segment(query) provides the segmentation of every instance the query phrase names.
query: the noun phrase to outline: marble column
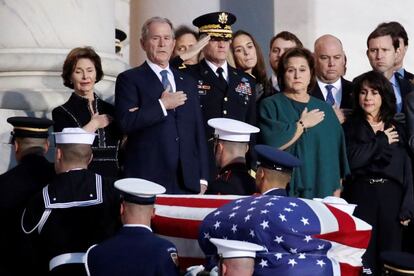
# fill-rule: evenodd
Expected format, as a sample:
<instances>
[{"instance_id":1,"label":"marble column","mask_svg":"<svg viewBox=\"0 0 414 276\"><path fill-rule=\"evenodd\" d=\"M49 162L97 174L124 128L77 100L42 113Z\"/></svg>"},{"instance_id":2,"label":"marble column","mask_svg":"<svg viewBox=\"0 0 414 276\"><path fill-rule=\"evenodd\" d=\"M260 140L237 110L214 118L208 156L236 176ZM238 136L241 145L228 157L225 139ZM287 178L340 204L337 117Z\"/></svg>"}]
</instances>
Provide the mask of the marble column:
<instances>
[{"instance_id":1,"label":"marble column","mask_svg":"<svg viewBox=\"0 0 414 276\"><path fill-rule=\"evenodd\" d=\"M118 74L129 66L116 55L114 46L115 24L114 0L67 0L63 1L49 0L1 0L0 5L0 24L2 28L0 35L0 154L0 173L6 170L9 165L9 158L2 158L10 155L11 148L8 144L11 126L6 123L7 116L22 115L50 116L50 111L56 106L65 102L72 92L64 86L60 76L63 62L68 52L73 48L81 46L92 46L101 57L105 76L96 86L96 92L103 98L111 102L113 101L115 79Z\"/></svg>"}]
</instances>

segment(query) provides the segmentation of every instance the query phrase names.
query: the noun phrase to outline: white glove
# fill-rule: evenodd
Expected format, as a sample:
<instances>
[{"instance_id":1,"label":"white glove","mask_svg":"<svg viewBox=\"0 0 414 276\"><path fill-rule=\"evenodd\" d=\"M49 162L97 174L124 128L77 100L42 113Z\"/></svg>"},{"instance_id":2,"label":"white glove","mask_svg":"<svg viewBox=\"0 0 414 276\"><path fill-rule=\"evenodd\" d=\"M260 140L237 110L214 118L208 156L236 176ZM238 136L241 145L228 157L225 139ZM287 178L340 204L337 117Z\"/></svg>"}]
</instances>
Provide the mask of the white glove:
<instances>
[{"instance_id":1,"label":"white glove","mask_svg":"<svg viewBox=\"0 0 414 276\"><path fill-rule=\"evenodd\" d=\"M187 271L185 275L183 276L195 276L200 272L204 270L204 266L202 265L197 265L199 266L194 266L188 267L186 271Z\"/></svg>"}]
</instances>

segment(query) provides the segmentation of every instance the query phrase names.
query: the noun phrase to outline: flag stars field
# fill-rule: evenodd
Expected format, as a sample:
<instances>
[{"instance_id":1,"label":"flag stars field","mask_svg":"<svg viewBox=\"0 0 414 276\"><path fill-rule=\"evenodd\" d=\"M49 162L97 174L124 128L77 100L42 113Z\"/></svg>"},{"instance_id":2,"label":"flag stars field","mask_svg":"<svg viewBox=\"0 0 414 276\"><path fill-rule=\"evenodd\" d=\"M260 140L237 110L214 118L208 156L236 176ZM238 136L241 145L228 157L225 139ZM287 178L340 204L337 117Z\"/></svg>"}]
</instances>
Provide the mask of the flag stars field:
<instances>
[{"instance_id":1,"label":"flag stars field","mask_svg":"<svg viewBox=\"0 0 414 276\"><path fill-rule=\"evenodd\" d=\"M262 226L263 230L267 228L269 228L269 221L263 220L261 224L260 225Z\"/></svg>"},{"instance_id":2,"label":"flag stars field","mask_svg":"<svg viewBox=\"0 0 414 276\"><path fill-rule=\"evenodd\" d=\"M304 226L307 225L309 225L309 219L302 217L300 221L302 222Z\"/></svg>"},{"instance_id":3,"label":"flag stars field","mask_svg":"<svg viewBox=\"0 0 414 276\"><path fill-rule=\"evenodd\" d=\"M268 264L267 260L262 259L259 265L263 268L268 266Z\"/></svg>"},{"instance_id":4,"label":"flag stars field","mask_svg":"<svg viewBox=\"0 0 414 276\"><path fill-rule=\"evenodd\" d=\"M317 263L315 263L321 267L321 268L325 265L327 264L322 260L317 260Z\"/></svg>"},{"instance_id":5,"label":"flag stars field","mask_svg":"<svg viewBox=\"0 0 414 276\"><path fill-rule=\"evenodd\" d=\"M276 242L279 244L283 242L284 242L283 237L284 236L276 236L274 240Z\"/></svg>"}]
</instances>

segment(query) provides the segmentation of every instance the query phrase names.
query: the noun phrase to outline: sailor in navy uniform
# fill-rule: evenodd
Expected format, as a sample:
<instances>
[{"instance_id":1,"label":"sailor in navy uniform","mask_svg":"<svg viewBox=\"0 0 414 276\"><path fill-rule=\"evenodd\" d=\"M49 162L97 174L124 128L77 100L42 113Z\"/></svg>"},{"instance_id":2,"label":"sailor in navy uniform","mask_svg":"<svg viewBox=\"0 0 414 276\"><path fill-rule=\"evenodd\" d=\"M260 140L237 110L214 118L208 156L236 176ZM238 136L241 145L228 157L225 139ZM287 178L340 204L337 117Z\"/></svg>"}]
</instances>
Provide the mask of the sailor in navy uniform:
<instances>
[{"instance_id":1,"label":"sailor in navy uniform","mask_svg":"<svg viewBox=\"0 0 414 276\"><path fill-rule=\"evenodd\" d=\"M213 134L213 130L207 126L208 119L224 117L234 119L248 123L252 125L256 125L255 83L253 78L242 71L229 65L226 60L232 37L232 32L231 25L237 20L233 14L225 12L215 12L200 16L193 20L193 24L199 28L200 37L207 35L211 37L208 43L203 49L204 58L198 64L190 66L186 65L179 68L185 72L192 75L197 82L197 89L200 100L200 104L203 115L205 129L207 140L211 138ZM213 145L210 144L209 150L210 170L210 178L213 180L217 173L217 171L214 160Z\"/></svg>"},{"instance_id":2,"label":"sailor in navy uniform","mask_svg":"<svg viewBox=\"0 0 414 276\"><path fill-rule=\"evenodd\" d=\"M41 271L37 271L35 275L86 275L83 261L83 257L86 251L91 245L102 241L113 235L120 225L119 218L119 195L113 187L113 181L108 180L86 169L92 157L91 145L95 138L95 134L87 132L80 128L64 128L62 132L54 133L56 146L55 159L55 167L57 175L42 191L33 198L24 211L22 217L22 230L36 241L35 247L41 266Z\"/></svg>"},{"instance_id":3,"label":"sailor in navy uniform","mask_svg":"<svg viewBox=\"0 0 414 276\"><path fill-rule=\"evenodd\" d=\"M27 236L21 230L20 222L22 213L30 198L42 189L55 175L53 164L48 161L45 156L49 148L48 135L48 129L54 122L45 118L23 117L10 117L6 121L13 126L12 137L11 143L13 144L15 158L18 164L16 166L0 176L0 219L3 223L0 229L0 242L1 246L0 257L0 275L27 275L32 272L31 268L34 264L31 243Z\"/></svg>"},{"instance_id":4,"label":"sailor in navy uniform","mask_svg":"<svg viewBox=\"0 0 414 276\"><path fill-rule=\"evenodd\" d=\"M215 180L209 183L206 193L210 194L253 195L256 191L255 179L249 173L249 169L246 163L245 156L249 148L250 134L260 132L259 128L240 121L226 118L216 118L208 120L208 125L215 129L214 140L214 149L216 165L220 170Z\"/></svg>"},{"instance_id":5,"label":"sailor in navy uniform","mask_svg":"<svg viewBox=\"0 0 414 276\"><path fill-rule=\"evenodd\" d=\"M121 204L121 218L124 225L117 235L112 238L97 245L92 246L87 252L85 265L88 275L95 276L124 276L136 275L155 276L162 276L179 275L177 250L172 243L155 235L150 228L151 217L154 212L154 206L156 195L164 193L166 188L147 180L136 178L126 178L115 182L115 187L120 190L123 200Z\"/></svg>"},{"instance_id":6,"label":"sailor in navy uniform","mask_svg":"<svg viewBox=\"0 0 414 276\"><path fill-rule=\"evenodd\" d=\"M288 196L287 186L290 181L293 169L301 165L301 161L289 153L267 145L256 145L255 150L257 154L258 162L258 167L256 175L256 184L258 189L263 195L267 195Z\"/></svg>"}]
</instances>

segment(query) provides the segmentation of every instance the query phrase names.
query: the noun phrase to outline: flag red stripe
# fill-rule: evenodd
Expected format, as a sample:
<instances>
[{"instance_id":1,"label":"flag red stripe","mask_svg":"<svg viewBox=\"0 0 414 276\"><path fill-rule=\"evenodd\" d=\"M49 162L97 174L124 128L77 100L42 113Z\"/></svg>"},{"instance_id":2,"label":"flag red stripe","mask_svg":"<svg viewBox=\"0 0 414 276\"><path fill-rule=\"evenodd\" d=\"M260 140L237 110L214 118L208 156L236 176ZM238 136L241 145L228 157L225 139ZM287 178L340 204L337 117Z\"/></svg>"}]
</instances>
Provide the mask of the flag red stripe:
<instances>
[{"instance_id":1,"label":"flag red stripe","mask_svg":"<svg viewBox=\"0 0 414 276\"><path fill-rule=\"evenodd\" d=\"M360 276L362 271L362 267L355 267L345 263L340 263L340 267L341 275L348 276Z\"/></svg>"},{"instance_id":2,"label":"flag red stripe","mask_svg":"<svg viewBox=\"0 0 414 276\"><path fill-rule=\"evenodd\" d=\"M154 232L155 233L166 236L176 237L189 239L193 239L197 240L199 233L199 227L202 221L173 218L165 217L157 215L152 219L151 226Z\"/></svg>"},{"instance_id":3,"label":"flag red stripe","mask_svg":"<svg viewBox=\"0 0 414 276\"><path fill-rule=\"evenodd\" d=\"M320 235L315 235L317 238L329 240L352 247L357 248L363 249L367 248L370 238L371 234L371 230L357 230L356 226L354 221L350 215L334 207L327 205L328 208L333 214L336 218L339 226L338 231Z\"/></svg>"},{"instance_id":4,"label":"flag red stripe","mask_svg":"<svg viewBox=\"0 0 414 276\"><path fill-rule=\"evenodd\" d=\"M327 204L326 205L329 210L330 210L337 220L338 222L339 231L342 232L347 232L356 231L356 226L354 221L350 215L342 211L337 208L331 206Z\"/></svg>"},{"instance_id":5,"label":"flag red stripe","mask_svg":"<svg viewBox=\"0 0 414 276\"><path fill-rule=\"evenodd\" d=\"M216 208L221 207L221 206L234 200L235 199L210 199L196 198L170 197L166 197L158 196L155 203L160 205L175 206L189 207L210 208Z\"/></svg>"}]
</instances>

